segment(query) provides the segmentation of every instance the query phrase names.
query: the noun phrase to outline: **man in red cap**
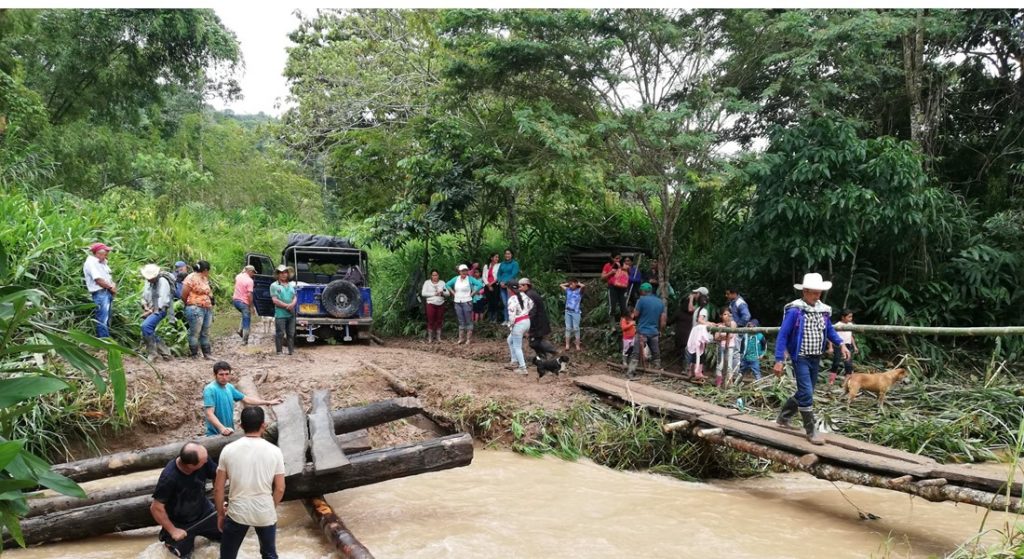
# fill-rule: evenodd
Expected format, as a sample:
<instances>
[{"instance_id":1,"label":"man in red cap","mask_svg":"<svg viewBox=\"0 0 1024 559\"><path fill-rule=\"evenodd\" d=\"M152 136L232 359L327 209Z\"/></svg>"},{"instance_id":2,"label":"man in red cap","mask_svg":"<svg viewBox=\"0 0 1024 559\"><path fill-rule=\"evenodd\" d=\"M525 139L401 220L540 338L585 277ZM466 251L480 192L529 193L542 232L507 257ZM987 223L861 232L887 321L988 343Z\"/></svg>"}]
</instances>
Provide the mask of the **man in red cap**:
<instances>
[{"instance_id":1,"label":"man in red cap","mask_svg":"<svg viewBox=\"0 0 1024 559\"><path fill-rule=\"evenodd\" d=\"M91 255L87 257L83 267L84 278L86 286L95 305L96 336L100 338L106 338L110 337L109 327L112 301L113 297L118 292L113 280L107 258L110 251L110 247L98 241L90 246Z\"/></svg>"}]
</instances>

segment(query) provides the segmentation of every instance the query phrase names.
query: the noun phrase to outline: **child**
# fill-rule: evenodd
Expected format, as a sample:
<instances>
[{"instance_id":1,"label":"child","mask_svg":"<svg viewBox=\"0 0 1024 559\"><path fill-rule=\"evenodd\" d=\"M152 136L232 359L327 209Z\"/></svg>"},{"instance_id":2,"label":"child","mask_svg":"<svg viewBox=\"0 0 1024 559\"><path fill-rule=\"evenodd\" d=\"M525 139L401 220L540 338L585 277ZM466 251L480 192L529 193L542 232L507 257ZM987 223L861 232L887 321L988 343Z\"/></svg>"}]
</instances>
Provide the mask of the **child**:
<instances>
[{"instance_id":1,"label":"child","mask_svg":"<svg viewBox=\"0 0 1024 559\"><path fill-rule=\"evenodd\" d=\"M565 314L565 350L569 350L571 337L575 334L576 341L575 346L577 351L581 351L581 341L580 332L582 291L586 284L581 283L575 278L569 278L568 282L559 285L565 292L566 299Z\"/></svg>"},{"instance_id":2,"label":"child","mask_svg":"<svg viewBox=\"0 0 1024 559\"><path fill-rule=\"evenodd\" d=\"M721 388L730 384L737 365L737 356L736 345L738 338L736 334L719 332L714 334L714 338L719 344L718 362L717 362L715 378L715 386ZM737 324L732 319L731 312L727 309L723 309L721 313L721 321L720 326L735 328Z\"/></svg>"},{"instance_id":3,"label":"child","mask_svg":"<svg viewBox=\"0 0 1024 559\"><path fill-rule=\"evenodd\" d=\"M828 380L829 385L834 384L840 369L840 363L842 363L845 375L848 376L853 372L852 355L859 352L853 333L849 331L836 330L839 336L849 351L850 355L850 359L843 361L841 352L838 348L834 348L830 341L828 345L828 352L833 353L833 361ZM849 309L843 309L839 315L839 321L833 324L851 324L853 320L853 311Z\"/></svg>"},{"instance_id":4,"label":"child","mask_svg":"<svg viewBox=\"0 0 1024 559\"><path fill-rule=\"evenodd\" d=\"M620 325L622 332L622 363L625 367L628 363L628 358L633 348L636 337L637 328L635 321L632 316L632 309L628 309L620 315Z\"/></svg>"},{"instance_id":5,"label":"child","mask_svg":"<svg viewBox=\"0 0 1024 559\"><path fill-rule=\"evenodd\" d=\"M485 297L485 288L482 288L472 295L472 322L477 322L483 318L483 316L487 309L488 302ZM477 264L473 264L478 267L476 267L471 270L471 276L482 282L482 274L481 270Z\"/></svg>"},{"instance_id":6,"label":"child","mask_svg":"<svg viewBox=\"0 0 1024 559\"><path fill-rule=\"evenodd\" d=\"M764 335L760 333L754 334L743 334L742 357L739 372L740 377L744 371L750 370L756 380L761 380L760 365L760 358L765 354L767 347L767 343ZM748 327L760 327L758 319L751 319L748 323Z\"/></svg>"}]
</instances>

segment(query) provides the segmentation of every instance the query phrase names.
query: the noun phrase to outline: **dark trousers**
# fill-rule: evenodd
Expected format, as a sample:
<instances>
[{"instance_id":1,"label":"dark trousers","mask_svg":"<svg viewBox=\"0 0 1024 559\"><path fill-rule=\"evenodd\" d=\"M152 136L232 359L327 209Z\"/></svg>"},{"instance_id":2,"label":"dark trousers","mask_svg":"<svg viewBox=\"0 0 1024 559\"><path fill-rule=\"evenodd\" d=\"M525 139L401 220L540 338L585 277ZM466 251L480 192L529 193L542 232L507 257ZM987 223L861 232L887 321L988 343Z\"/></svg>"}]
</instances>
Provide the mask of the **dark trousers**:
<instances>
[{"instance_id":1,"label":"dark trousers","mask_svg":"<svg viewBox=\"0 0 1024 559\"><path fill-rule=\"evenodd\" d=\"M250 527L246 525L235 522L228 515L225 519L220 551L220 559L236 559L240 547ZM276 544L276 524L254 528L259 542L261 559L277 559Z\"/></svg>"},{"instance_id":2,"label":"dark trousers","mask_svg":"<svg viewBox=\"0 0 1024 559\"><path fill-rule=\"evenodd\" d=\"M534 350L538 356L544 359L557 354L558 350L553 344L544 337L530 337L529 344L530 348Z\"/></svg>"},{"instance_id":3,"label":"dark trousers","mask_svg":"<svg viewBox=\"0 0 1024 559\"><path fill-rule=\"evenodd\" d=\"M283 338L287 338L288 353L293 355L294 347L296 324L296 320L294 314L293 316L284 318L279 317L275 317L275 348L277 353L281 353L283 344Z\"/></svg>"},{"instance_id":4,"label":"dark trousers","mask_svg":"<svg viewBox=\"0 0 1024 559\"><path fill-rule=\"evenodd\" d=\"M445 305L437 305L429 303L426 303L426 310L427 330L442 330L445 312Z\"/></svg>"},{"instance_id":5,"label":"dark trousers","mask_svg":"<svg viewBox=\"0 0 1024 559\"><path fill-rule=\"evenodd\" d=\"M839 373L841 366L846 376L850 375L853 370L853 363L852 359L853 351L853 344L844 344L850 353L850 359L844 360L842 357L842 353L840 347L834 347L833 354L833 360L830 372Z\"/></svg>"},{"instance_id":6,"label":"dark trousers","mask_svg":"<svg viewBox=\"0 0 1024 559\"><path fill-rule=\"evenodd\" d=\"M487 318L494 322L501 322L505 319L503 310L504 306L500 293L501 289L496 282L491 289L485 289L485 297L487 301Z\"/></svg>"},{"instance_id":7,"label":"dark trousers","mask_svg":"<svg viewBox=\"0 0 1024 559\"><path fill-rule=\"evenodd\" d=\"M178 557L185 558L189 558L194 550L195 538L198 536L202 536L211 541L221 541L222 535L217 526L217 515L213 514L191 526L176 526L187 531L187 536L182 540L175 542L168 532L161 528L158 538L172 554Z\"/></svg>"},{"instance_id":8,"label":"dark trousers","mask_svg":"<svg viewBox=\"0 0 1024 559\"><path fill-rule=\"evenodd\" d=\"M627 288L613 286L609 286L609 311L613 320L617 320L627 311L626 300L626 294Z\"/></svg>"}]
</instances>

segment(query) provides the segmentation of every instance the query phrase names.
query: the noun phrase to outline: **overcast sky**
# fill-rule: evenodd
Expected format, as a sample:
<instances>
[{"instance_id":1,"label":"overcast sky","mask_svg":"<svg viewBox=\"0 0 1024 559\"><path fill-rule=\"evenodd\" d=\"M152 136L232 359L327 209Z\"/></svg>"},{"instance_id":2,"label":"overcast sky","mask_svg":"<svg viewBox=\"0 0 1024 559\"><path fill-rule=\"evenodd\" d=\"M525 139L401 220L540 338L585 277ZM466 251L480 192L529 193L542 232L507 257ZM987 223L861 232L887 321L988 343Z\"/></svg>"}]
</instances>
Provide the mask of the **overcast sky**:
<instances>
[{"instance_id":1,"label":"overcast sky","mask_svg":"<svg viewBox=\"0 0 1024 559\"><path fill-rule=\"evenodd\" d=\"M230 109L236 113L263 113L280 115L285 107L284 102L288 92L285 79L282 74L287 57L286 48L291 44L287 36L296 26L297 19L293 14L296 8L277 4L253 4L241 3L234 5L222 5L215 7L215 11L225 25L235 33L241 46L245 66L236 76L242 88L243 99L226 104L218 98L209 101L217 109ZM302 8L305 15L313 12L310 8Z\"/></svg>"}]
</instances>

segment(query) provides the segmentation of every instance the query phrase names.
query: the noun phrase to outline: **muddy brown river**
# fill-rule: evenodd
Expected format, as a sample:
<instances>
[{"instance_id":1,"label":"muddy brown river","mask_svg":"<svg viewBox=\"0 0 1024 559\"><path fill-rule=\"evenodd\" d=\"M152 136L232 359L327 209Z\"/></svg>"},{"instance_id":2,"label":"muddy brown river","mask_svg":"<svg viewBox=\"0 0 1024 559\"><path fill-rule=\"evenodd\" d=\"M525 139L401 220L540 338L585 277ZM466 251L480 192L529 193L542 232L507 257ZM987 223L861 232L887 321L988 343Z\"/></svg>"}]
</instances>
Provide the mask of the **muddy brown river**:
<instances>
[{"instance_id":1,"label":"muddy brown river","mask_svg":"<svg viewBox=\"0 0 1024 559\"><path fill-rule=\"evenodd\" d=\"M976 507L923 501L900 493L822 481L803 474L785 474L765 478L707 483L688 483L657 475L618 472L586 462L571 463L554 458L533 459L509 452L478 450L471 467L401 479L332 494L328 499L358 538L379 558L702 558L800 558L927 557L944 555L978 533L985 511ZM5 558L89 559L112 558L168 559L172 557L155 541L156 528L4 553ZM339 555L326 546L299 503L286 503L279 508L278 548L281 559L335 558ZM195 559L216 559L219 549L200 538ZM259 558L256 537L250 532L239 558ZM1003 514L990 514L985 527L998 529L1013 518ZM855 506L882 518L871 521L860 520Z\"/></svg>"}]
</instances>

